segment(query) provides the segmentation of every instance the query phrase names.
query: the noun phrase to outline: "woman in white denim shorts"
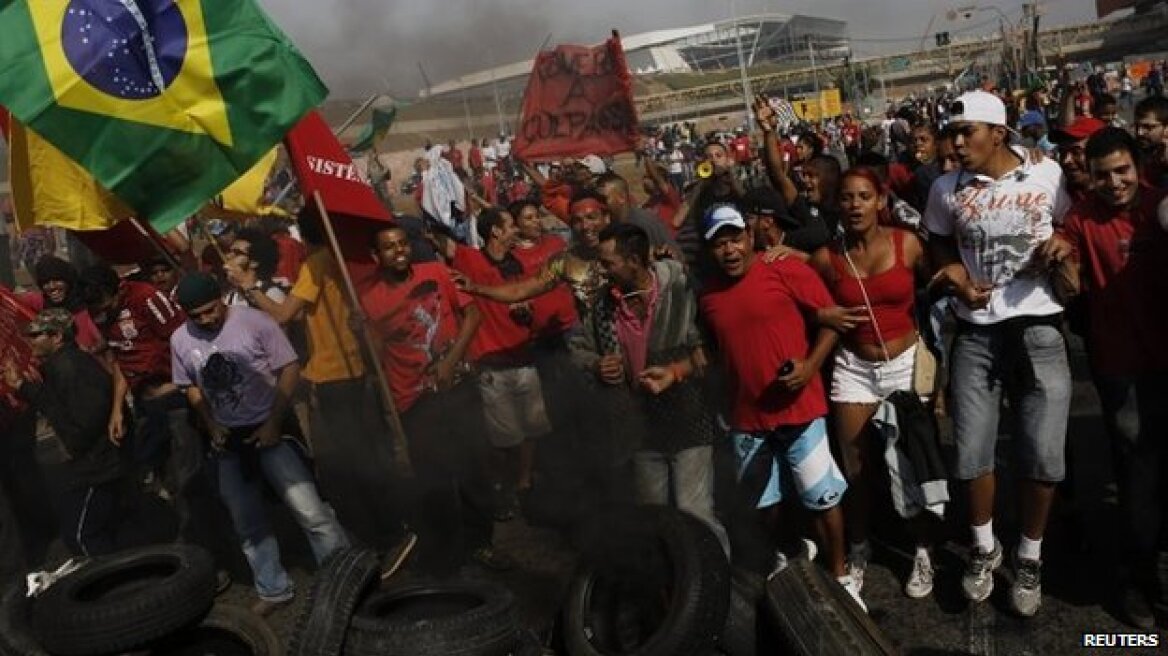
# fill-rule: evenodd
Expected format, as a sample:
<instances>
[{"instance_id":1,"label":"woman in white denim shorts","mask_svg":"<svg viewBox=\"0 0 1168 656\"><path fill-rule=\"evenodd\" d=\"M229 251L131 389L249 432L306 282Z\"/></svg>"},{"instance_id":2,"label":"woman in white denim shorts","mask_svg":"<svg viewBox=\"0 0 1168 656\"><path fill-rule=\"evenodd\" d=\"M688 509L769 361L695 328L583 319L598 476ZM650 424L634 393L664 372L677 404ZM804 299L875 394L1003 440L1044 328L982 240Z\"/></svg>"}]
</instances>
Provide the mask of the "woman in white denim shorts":
<instances>
[{"instance_id":1,"label":"woman in white denim shorts","mask_svg":"<svg viewBox=\"0 0 1168 656\"><path fill-rule=\"evenodd\" d=\"M835 312L835 327L844 333L835 357L830 395L834 434L839 443L850 490L844 499L845 517L850 541L848 571L860 587L871 551L867 541L871 485L864 485L863 475L882 463L867 461L870 451L863 436L880 402L894 391L912 389L917 337L914 309L916 284L927 280L927 263L922 241L910 231L890 225L888 194L879 176L872 169L861 167L848 170L841 182L840 199L844 237L812 254L811 263L824 279L840 307ZM906 594L917 599L928 595L932 588L932 568L927 549L918 543L913 569L905 588Z\"/></svg>"}]
</instances>

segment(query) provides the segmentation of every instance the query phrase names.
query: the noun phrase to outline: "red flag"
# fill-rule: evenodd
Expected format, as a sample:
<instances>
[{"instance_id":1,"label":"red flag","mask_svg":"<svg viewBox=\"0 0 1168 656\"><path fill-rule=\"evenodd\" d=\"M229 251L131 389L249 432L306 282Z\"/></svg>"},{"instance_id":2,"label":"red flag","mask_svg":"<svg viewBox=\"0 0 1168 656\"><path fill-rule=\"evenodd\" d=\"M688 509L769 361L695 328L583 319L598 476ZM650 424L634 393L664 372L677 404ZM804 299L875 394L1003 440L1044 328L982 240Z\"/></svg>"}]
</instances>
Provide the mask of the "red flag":
<instances>
[{"instance_id":1,"label":"red flag","mask_svg":"<svg viewBox=\"0 0 1168 656\"><path fill-rule=\"evenodd\" d=\"M93 231L69 231L96 255L110 264L125 265L140 263L159 254L158 245L166 242L147 222L128 219L117 223L109 229Z\"/></svg>"},{"instance_id":2,"label":"red flag","mask_svg":"<svg viewBox=\"0 0 1168 656\"><path fill-rule=\"evenodd\" d=\"M0 133L7 143L9 136L9 132L10 128L9 124L10 118L10 114L6 107L0 105Z\"/></svg>"},{"instance_id":3,"label":"red flag","mask_svg":"<svg viewBox=\"0 0 1168 656\"><path fill-rule=\"evenodd\" d=\"M31 348L25 338L25 326L34 317L34 313L18 301L11 291L0 285L0 365L11 360L26 377L36 369ZM0 377L0 428L4 428L13 414L24 406L15 395L15 391L7 386Z\"/></svg>"},{"instance_id":4,"label":"red flag","mask_svg":"<svg viewBox=\"0 0 1168 656\"><path fill-rule=\"evenodd\" d=\"M638 143L637 119L632 92L632 82L619 37L614 36L598 47L562 45L550 52L542 52L538 55L526 89L520 126L512 149L520 159L539 160L590 155L606 155L634 150Z\"/></svg>"},{"instance_id":5,"label":"red flag","mask_svg":"<svg viewBox=\"0 0 1168 656\"><path fill-rule=\"evenodd\" d=\"M391 214L377 197L369 183L355 166L345 150L318 112L312 111L286 136L285 143L303 195L308 219L318 218L314 209L313 193L319 192L334 229L343 254L355 279L366 277L372 268L369 240L377 228L393 221Z\"/></svg>"},{"instance_id":6,"label":"red flag","mask_svg":"<svg viewBox=\"0 0 1168 656\"><path fill-rule=\"evenodd\" d=\"M391 221L392 217L381 203L367 180L355 166L343 147L317 111L311 111L286 137L286 144L299 181L300 189L307 203L311 204L313 193L319 191L328 212L379 221Z\"/></svg>"}]
</instances>

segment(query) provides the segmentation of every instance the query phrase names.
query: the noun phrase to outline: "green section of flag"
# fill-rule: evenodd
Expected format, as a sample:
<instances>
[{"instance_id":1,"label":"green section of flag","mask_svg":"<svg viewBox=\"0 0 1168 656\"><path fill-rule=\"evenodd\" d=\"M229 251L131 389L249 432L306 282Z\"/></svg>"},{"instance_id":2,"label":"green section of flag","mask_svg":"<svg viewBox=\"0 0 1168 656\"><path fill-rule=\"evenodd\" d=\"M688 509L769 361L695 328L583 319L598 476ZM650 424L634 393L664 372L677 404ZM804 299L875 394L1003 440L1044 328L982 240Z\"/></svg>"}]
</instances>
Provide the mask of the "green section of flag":
<instances>
[{"instance_id":1,"label":"green section of flag","mask_svg":"<svg viewBox=\"0 0 1168 656\"><path fill-rule=\"evenodd\" d=\"M373 148L374 144L384 138L396 117L397 108L395 106L387 109L373 108L371 121L360 136L349 149L357 152L365 151Z\"/></svg>"},{"instance_id":2,"label":"green section of flag","mask_svg":"<svg viewBox=\"0 0 1168 656\"><path fill-rule=\"evenodd\" d=\"M168 231L249 170L283 138L302 116L324 99L328 92L306 60L252 0L174 0L187 24L186 57L179 79L149 101L130 101L110 96L110 102L84 103L98 92L73 69L88 70L84 62L60 67L62 44L51 39L44 42L47 7L62 0L0 0L0 104L8 106L12 114L85 168L96 179L160 231ZM230 127L225 139L221 128L200 129L207 114ZM85 88L85 93L67 101L61 90ZM207 97L191 102L191 89L208 90ZM153 102L147 120L140 120L147 102ZM190 16L201 14L202 23L195 26ZM194 66L199 57L210 66ZM181 95L169 93L181 87Z\"/></svg>"}]
</instances>

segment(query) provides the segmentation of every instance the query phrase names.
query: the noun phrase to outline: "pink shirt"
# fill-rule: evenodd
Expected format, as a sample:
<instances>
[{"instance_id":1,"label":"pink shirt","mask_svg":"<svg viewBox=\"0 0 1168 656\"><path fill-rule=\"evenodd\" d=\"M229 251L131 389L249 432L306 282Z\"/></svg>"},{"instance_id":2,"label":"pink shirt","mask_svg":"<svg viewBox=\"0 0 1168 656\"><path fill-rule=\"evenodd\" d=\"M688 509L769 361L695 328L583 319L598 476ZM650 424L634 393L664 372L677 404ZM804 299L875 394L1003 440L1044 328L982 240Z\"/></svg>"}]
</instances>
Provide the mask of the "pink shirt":
<instances>
[{"instance_id":1,"label":"pink shirt","mask_svg":"<svg viewBox=\"0 0 1168 656\"><path fill-rule=\"evenodd\" d=\"M658 300L659 292L657 278L653 275L650 289L644 292L646 305L645 319L641 320L627 303L625 294L618 293L615 323L616 335L622 349L630 379L635 379L646 367L649 336L652 326L653 317Z\"/></svg>"}]
</instances>

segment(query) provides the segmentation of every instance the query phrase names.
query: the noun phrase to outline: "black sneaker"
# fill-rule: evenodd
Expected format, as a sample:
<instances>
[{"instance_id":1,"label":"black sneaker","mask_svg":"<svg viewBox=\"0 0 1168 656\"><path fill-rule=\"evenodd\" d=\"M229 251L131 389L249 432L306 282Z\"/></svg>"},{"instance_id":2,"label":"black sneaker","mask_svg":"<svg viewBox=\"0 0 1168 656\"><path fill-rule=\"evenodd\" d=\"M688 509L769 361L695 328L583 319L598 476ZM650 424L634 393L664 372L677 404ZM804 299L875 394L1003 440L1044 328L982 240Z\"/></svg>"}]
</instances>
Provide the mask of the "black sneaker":
<instances>
[{"instance_id":1,"label":"black sneaker","mask_svg":"<svg viewBox=\"0 0 1168 656\"><path fill-rule=\"evenodd\" d=\"M1041 561L1014 557L1015 578L1010 590L1010 603L1013 610L1023 617L1034 617L1041 603Z\"/></svg>"},{"instance_id":2,"label":"black sneaker","mask_svg":"<svg viewBox=\"0 0 1168 656\"><path fill-rule=\"evenodd\" d=\"M975 602L982 602L991 595L994 586L993 573L1002 564L1003 554L1001 545L995 537L993 549L988 553L980 550L975 547L971 551L968 564L962 578L962 589L965 597L969 600Z\"/></svg>"}]
</instances>

